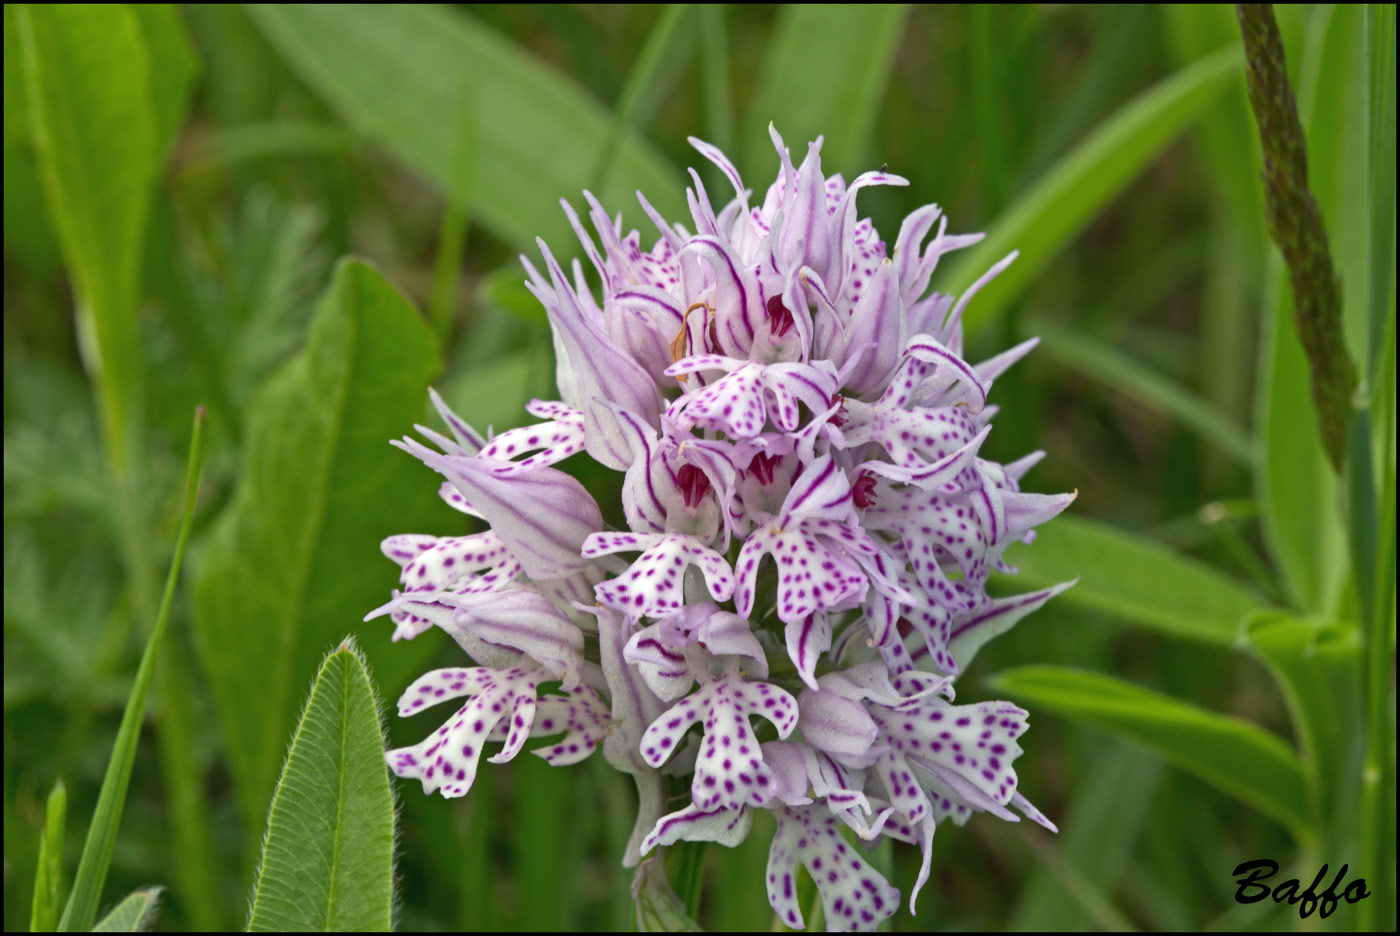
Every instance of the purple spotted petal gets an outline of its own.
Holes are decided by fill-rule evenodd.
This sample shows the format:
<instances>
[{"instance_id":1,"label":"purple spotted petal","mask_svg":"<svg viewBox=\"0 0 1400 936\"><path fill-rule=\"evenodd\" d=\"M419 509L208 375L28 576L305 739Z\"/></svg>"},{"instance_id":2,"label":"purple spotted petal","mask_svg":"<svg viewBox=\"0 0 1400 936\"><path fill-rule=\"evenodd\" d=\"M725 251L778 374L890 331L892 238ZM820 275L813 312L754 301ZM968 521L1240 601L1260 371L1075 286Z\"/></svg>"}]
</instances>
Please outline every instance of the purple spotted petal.
<instances>
[{"instance_id":1,"label":"purple spotted petal","mask_svg":"<svg viewBox=\"0 0 1400 936\"><path fill-rule=\"evenodd\" d=\"M784 739L797 724L797 703L787 692L766 683L745 683L735 672L704 683L695 693L679 702L652 723L642 738L641 751L649 766L660 767L679 746L689 727L698 721L704 721L704 737L692 785L692 800L699 809L706 811L721 808L736 809L745 804L763 806L773 794L776 785L770 770L764 765L758 743L747 720L758 714L772 722Z\"/></svg>"},{"instance_id":2,"label":"purple spotted petal","mask_svg":"<svg viewBox=\"0 0 1400 936\"><path fill-rule=\"evenodd\" d=\"M593 533L585 542L582 553L587 559L619 552L641 551L641 555L622 576L599 584L595 590L600 601L633 616L661 617L679 611L684 603L684 581L687 567L694 565L701 571L710 594L718 601L727 601L733 593L735 584L733 574L724 558L690 536L677 534Z\"/></svg>"},{"instance_id":3,"label":"purple spotted petal","mask_svg":"<svg viewBox=\"0 0 1400 936\"><path fill-rule=\"evenodd\" d=\"M494 437L480 450L479 457L505 463L493 467L494 473L504 476L554 464L583 450L585 439L584 416L576 410L566 415L546 423L509 430Z\"/></svg>"},{"instance_id":4,"label":"purple spotted petal","mask_svg":"<svg viewBox=\"0 0 1400 936\"><path fill-rule=\"evenodd\" d=\"M845 842L836 819L824 806L782 807L772 810L779 824L770 849L767 870L767 887L770 904L784 925L801 930L805 925L797 898L796 868L800 864L806 868L817 887L829 929L871 931L898 909L901 894Z\"/></svg>"},{"instance_id":5,"label":"purple spotted petal","mask_svg":"<svg viewBox=\"0 0 1400 936\"><path fill-rule=\"evenodd\" d=\"M428 795L440 789L445 797L463 797L472 786L483 748L492 732L504 718L521 745L530 728L527 715L532 716L538 684L551 676L539 667L519 667L508 670L436 670L414 682L399 700L399 715L409 715L429 705L456 696L471 695L471 699L445 724L418 745L388 751L385 756L390 767L399 777L419 779Z\"/></svg>"}]
</instances>

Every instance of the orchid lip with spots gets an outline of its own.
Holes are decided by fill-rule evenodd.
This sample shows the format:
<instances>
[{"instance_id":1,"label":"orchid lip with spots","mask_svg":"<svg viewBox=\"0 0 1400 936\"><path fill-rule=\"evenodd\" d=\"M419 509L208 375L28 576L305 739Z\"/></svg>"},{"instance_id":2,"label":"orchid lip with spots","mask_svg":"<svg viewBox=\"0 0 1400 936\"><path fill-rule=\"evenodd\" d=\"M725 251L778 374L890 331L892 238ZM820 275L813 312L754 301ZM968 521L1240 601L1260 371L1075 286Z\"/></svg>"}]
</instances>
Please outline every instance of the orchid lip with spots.
<instances>
[{"instance_id":1,"label":"orchid lip with spots","mask_svg":"<svg viewBox=\"0 0 1400 936\"><path fill-rule=\"evenodd\" d=\"M463 705L419 744L386 754L393 772L449 797L466 795L489 747L500 764L526 748L555 766L578 762L596 751L636 782L640 809L623 864L682 839L735 845L750 833L753 810L769 810L777 819L765 885L781 922L804 926L795 895L798 864L812 876L831 929L870 929L897 911L902 895L859 855L883 836L914 844L923 854L908 909L927 880L934 829L981 812L1055 828L1019 791L1014 766L1028 713L1007 702L954 703L954 680L980 647L1073 583L1011 597L987 595L990 572L1012 573L1002 554L1068 505L1074 496L1022 492L1021 481L1040 453L1003 465L981 457L994 409L987 403L996 378L1035 346L1033 340L976 365L963 360L962 312L980 288L1015 258L1007 257L958 298L928 289L942 254L976 243L981 235L951 235L939 207L929 204L905 218L892 251L856 208L862 187L908 183L886 172L823 176L818 139L797 166L774 129L779 175L757 204L724 154L698 139L690 142L727 177L735 193L718 211L693 169L689 226L668 223L638 194L657 235L649 251L586 191L590 229L566 201L562 204L584 254L565 268L541 240L542 266L521 258L554 333L559 401L532 401L526 410L539 422L484 438L432 396L448 433L417 427L435 449L410 438L394 443L444 476L443 501L488 525L471 536L394 535L382 547L403 571L391 601L368 616L389 615L399 640L438 626L477 664L429 672L398 703L404 717L450 700ZM577 455L622 473L622 529L607 526L595 498L558 464Z\"/></svg>"}]
</instances>

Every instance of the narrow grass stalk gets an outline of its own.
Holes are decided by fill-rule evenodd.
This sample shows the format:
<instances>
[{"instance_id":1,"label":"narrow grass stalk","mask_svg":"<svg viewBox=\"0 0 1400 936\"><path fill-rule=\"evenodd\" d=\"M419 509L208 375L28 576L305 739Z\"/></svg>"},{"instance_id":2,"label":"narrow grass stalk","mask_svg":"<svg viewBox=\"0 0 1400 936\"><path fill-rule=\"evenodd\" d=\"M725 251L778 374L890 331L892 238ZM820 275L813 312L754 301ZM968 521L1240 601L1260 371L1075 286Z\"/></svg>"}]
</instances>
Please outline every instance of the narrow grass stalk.
<instances>
[{"instance_id":1,"label":"narrow grass stalk","mask_svg":"<svg viewBox=\"0 0 1400 936\"><path fill-rule=\"evenodd\" d=\"M670 86L670 78L679 72L682 45L689 38L681 28L689 8L689 4L670 4L664 9L637 57L620 96L612 129L591 175L594 190L601 195L613 167L623 138L637 124L643 122Z\"/></svg>"},{"instance_id":2,"label":"narrow grass stalk","mask_svg":"<svg viewBox=\"0 0 1400 936\"><path fill-rule=\"evenodd\" d=\"M475 168L477 121L477 89L474 81L463 82L458 105L458 123L454 144L453 172L454 184L444 209L433 267L431 292L428 309L429 322L442 347L446 348L451 338L454 304L461 265L469 228L469 211L468 194L472 187Z\"/></svg>"},{"instance_id":3,"label":"narrow grass stalk","mask_svg":"<svg viewBox=\"0 0 1400 936\"><path fill-rule=\"evenodd\" d=\"M59 931L87 931L92 928L112 854L133 766L145 704L154 672L157 649L167 623L192 523L205 450L204 437L205 411L202 405L196 409L189 457L184 509L171 565L159 611L135 678L100 792L71 893L58 927Z\"/></svg>"},{"instance_id":4,"label":"narrow grass stalk","mask_svg":"<svg viewBox=\"0 0 1400 936\"><path fill-rule=\"evenodd\" d=\"M1384 830L1395 818L1389 814L1394 795L1393 729L1389 715L1392 662L1390 627L1395 585L1394 552L1395 481L1389 466L1390 438L1381 449L1384 486L1378 499L1373 469L1372 408L1381 392L1377 385L1391 311L1395 210L1395 29L1394 6L1370 4L1367 10L1369 254L1366 374L1351 426L1347 489L1354 578L1366 633L1366 750L1362 778L1362 857L1371 879L1374 898L1358 906L1358 925L1363 929L1388 929L1394 925L1393 849L1388 849Z\"/></svg>"}]
</instances>

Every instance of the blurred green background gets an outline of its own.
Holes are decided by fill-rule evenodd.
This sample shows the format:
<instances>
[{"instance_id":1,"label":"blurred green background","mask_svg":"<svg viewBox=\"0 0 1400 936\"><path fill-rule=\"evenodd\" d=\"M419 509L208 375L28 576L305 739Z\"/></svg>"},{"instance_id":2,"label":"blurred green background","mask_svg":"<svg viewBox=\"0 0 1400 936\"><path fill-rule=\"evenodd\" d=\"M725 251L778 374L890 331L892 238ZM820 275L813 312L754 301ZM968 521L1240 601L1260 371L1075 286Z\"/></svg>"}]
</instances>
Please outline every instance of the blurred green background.
<instances>
[{"instance_id":1,"label":"blurred green background","mask_svg":"<svg viewBox=\"0 0 1400 936\"><path fill-rule=\"evenodd\" d=\"M911 187L864 191L860 203L890 243L911 209L936 200L957 232L990 230L990 246L936 273L935 288L958 290L1011 247L1022 259L969 307L969 357L976 361L1033 334L1043 346L997 384L989 456L1005 462L1043 448L1031 489L1080 492L1070 519L1012 558L1035 584L1083 575L1085 582L991 645L958 683L963 702L1006 692L1033 711L1020 788L1062 828L1060 836L984 818L939 831L917 918L901 910L893 929L1273 928L1299 925L1289 906L1234 904L1231 869L1251 859L1354 866L1361 713L1357 629L1331 623L1356 617L1334 479L1318 448L1303 359L1287 317L1285 281L1263 225L1257 135L1247 101L1231 6L783 7L118 7L32 22L5 6L4 910L6 929L26 928L46 795L58 777L69 787L65 875L70 881L175 535L191 409L208 405L211 440L191 553L161 657L104 902L147 883L168 885L158 929L241 927L271 786L316 661L346 633L357 633L389 703L425 665L461 659L434 634L390 649L387 622L359 623L395 581L376 544L388 532L461 532L461 519L435 502L433 477L386 444L424 418L428 380L475 426L512 427L530 396L552 397L553 357L543 312L524 291L517 257L540 234L561 257L578 253L557 201L589 187L651 240L632 191L684 222L684 166L696 166L717 204L729 188L684 142L691 133L722 146L760 194L778 169L765 128L771 119L793 149L824 132L824 166L848 177L885 164ZM525 757L485 771L465 801L445 801L400 784L399 927L430 930L628 928L630 874L617 863L632 823L632 783L596 759L563 771ZM1315 758L1318 738L1300 738L1276 658L1235 636L1244 612L1265 606L1334 630L1334 781L1318 781L1312 837L1142 746L1042 707L989 676L1029 663L1103 672L1261 727ZM1372 368L1383 543L1394 544L1394 275L1379 336L1367 326L1368 283L1395 258L1368 239L1377 196L1367 171L1370 13L1356 6L1278 9L1310 148L1312 176L1341 272L1351 356ZM423 312L421 338L376 334L372 323L311 320L337 257L364 257ZM741 849L710 848L699 921L715 930L771 926L761 875L769 841L763 822ZM876 857L907 895L918 865L914 849L882 846ZM393 744L415 743L432 726L390 719ZM76 181L60 206L45 172ZM604 472L583 477L599 493L618 481ZM1355 925L1345 911L1321 927Z\"/></svg>"}]
</instances>

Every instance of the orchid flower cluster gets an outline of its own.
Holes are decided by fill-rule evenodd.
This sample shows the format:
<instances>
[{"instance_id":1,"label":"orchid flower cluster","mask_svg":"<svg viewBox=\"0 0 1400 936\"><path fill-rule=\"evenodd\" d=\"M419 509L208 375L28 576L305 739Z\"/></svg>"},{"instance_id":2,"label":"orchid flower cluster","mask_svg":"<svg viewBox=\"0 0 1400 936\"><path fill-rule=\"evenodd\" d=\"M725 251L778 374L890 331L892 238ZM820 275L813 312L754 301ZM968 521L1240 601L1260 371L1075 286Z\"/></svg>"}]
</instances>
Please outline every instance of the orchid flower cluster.
<instances>
[{"instance_id":1,"label":"orchid flower cluster","mask_svg":"<svg viewBox=\"0 0 1400 936\"><path fill-rule=\"evenodd\" d=\"M521 258L552 326L560 401L531 401L535 424L483 437L432 396L450 435L417 426L436 449L411 439L394 443L443 475L442 499L490 528L468 536L393 535L382 550L403 569L392 600L369 616L390 615L400 640L442 627L478 665L430 671L411 685L397 705L403 717L453 699L466 702L422 743L386 754L391 770L449 798L467 794L488 745L501 744L491 763L511 761L531 738L550 739L532 752L554 766L579 762L600 747L606 762L635 778L640 808L623 864L681 840L737 844L748 835L756 809L777 817L767 871L768 898L783 924L804 926L795 895L798 864L813 877L831 929L870 929L896 911L901 895L851 847L844 829L871 847L882 836L918 845L924 856L909 908L928 876L931 838L940 822L965 823L974 811L1054 826L1019 793L1014 766L1028 713L1005 701L954 705L953 680L981 646L1067 586L993 599L985 590L991 571L1012 572L1001 556L1073 499L1022 492L1019 482L1041 453L1004 465L980 457L996 407L987 404L992 382L1035 345L1031 340L975 366L962 359L962 316L970 298L1016 256L1007 256L959 298L927 290L940 257L981 237L948 234L938 205L918 209L903 222L892 254L855 205L861 188L908 183L886 172L823 177L818 138L798 168L773 130L781 171L758 208L725 155L698 139L690 142L732 182L735 197L716 213L696 171L688 195L693 230L667 223L639 192L640 204L660 234L649 252L586 191L596 242L567 202L562 206L602 287L599 303L579 260L567 272L540 240L545 272ZM622 529L608 528L593 495L556 464L580 454L622 473Z\"/></svg>"}]
</instances>

